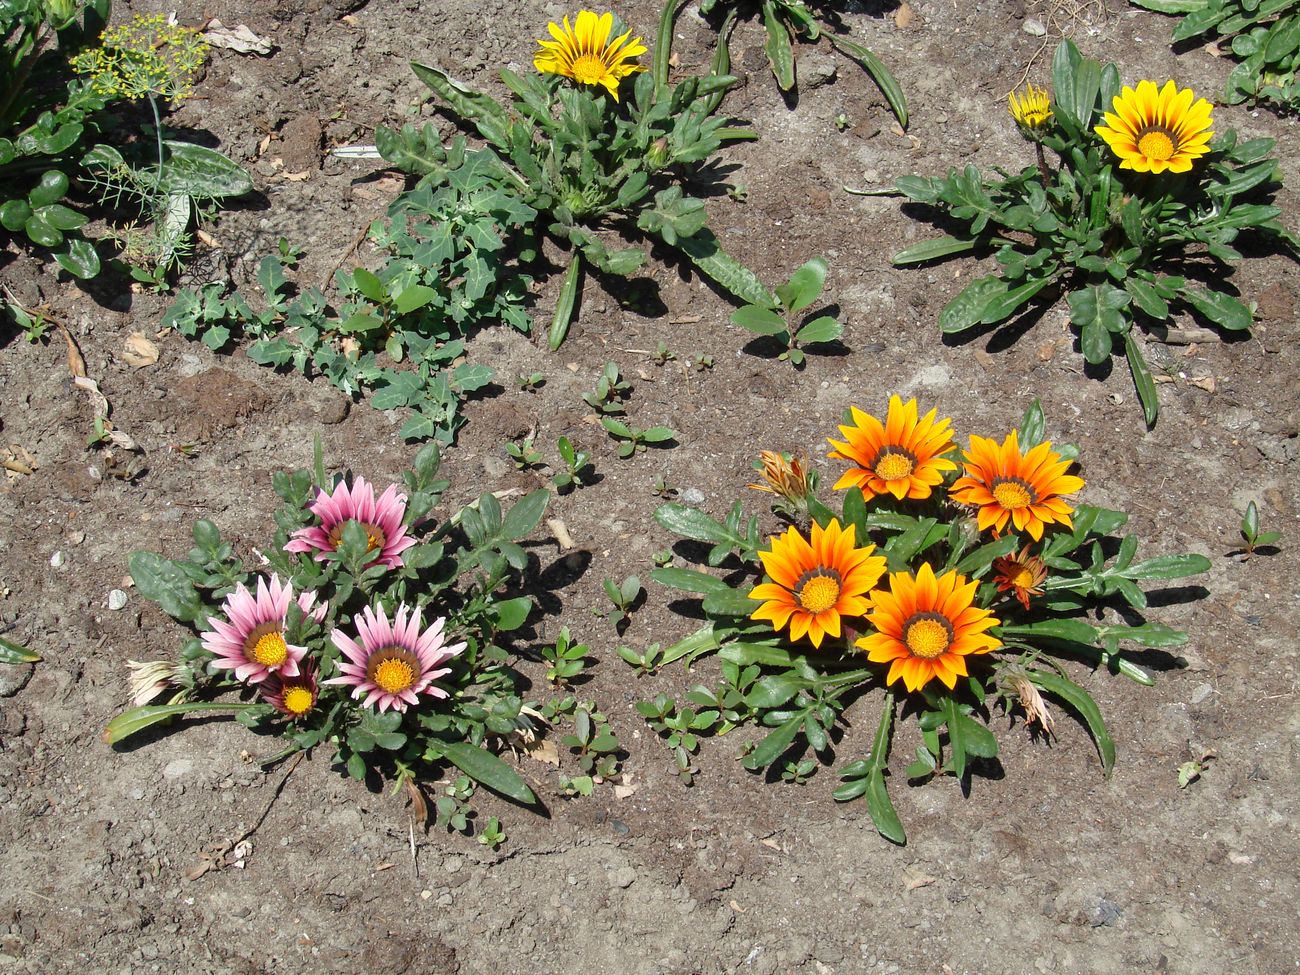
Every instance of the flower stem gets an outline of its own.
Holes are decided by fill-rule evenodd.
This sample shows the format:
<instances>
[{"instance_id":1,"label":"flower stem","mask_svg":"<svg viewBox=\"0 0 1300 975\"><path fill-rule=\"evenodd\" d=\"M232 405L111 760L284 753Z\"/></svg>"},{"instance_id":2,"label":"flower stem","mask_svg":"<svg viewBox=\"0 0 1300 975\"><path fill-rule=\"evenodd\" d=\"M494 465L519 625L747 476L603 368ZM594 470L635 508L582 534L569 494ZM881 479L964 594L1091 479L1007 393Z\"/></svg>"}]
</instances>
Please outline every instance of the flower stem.
<instances>
[{"instance_id":1,"label":"flower stem","mask_svg":"<svg viewBox=\"0 0 1300 975\"><path fill-rule=\"evenodd\" d=\"M1034 144L1040 177L1044 190L1048 190L1051 174L1047 164L1042 143L1036 140Z\"/></svg>"}]
</instances>

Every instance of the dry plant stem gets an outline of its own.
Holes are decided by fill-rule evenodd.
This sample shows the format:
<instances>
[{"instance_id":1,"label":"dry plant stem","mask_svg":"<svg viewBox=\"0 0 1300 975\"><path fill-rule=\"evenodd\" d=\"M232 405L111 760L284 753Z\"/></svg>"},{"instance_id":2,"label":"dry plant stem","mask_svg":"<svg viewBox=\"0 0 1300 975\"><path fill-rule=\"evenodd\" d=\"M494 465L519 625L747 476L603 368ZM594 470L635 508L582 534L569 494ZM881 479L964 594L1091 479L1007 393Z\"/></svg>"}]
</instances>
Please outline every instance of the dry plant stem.
<instances>
[{"instance_id":1,"label":"dry plant stem","mask_svg":"<svg viewBox=\"0 0 1300 975\"><path fill-rule=\"evenodd\" d=\"M1051 177L1051 173L1046 160L1044 150L1041 142L1035 141L1034 144L1038 169L1044 190L1049 188Z\"/></svg>"},{"instance_id":2,"label":"dry plant stem","mask_svg":"<svg viewBox=\"0 0 1300 975\"><path fill-rule=\"evenodd\" d=\"M366 239L370 231L369 222L354 239L334 264L325 273L319 286L322 292L326 291L335 274L344 264L353 255Z\"/></svg>"},{"instance_id":3,"label":"dry plant stem","mask_svg":"<svg viewBox=\"0 0 1300 975\"><path fill-rule=\"evenodd\" d=\"M3 469L7 471L23 475L31 475L34 473L32 469L26 465L16 460L4 459L2 462Z\"/></svg>"}]
</instances>

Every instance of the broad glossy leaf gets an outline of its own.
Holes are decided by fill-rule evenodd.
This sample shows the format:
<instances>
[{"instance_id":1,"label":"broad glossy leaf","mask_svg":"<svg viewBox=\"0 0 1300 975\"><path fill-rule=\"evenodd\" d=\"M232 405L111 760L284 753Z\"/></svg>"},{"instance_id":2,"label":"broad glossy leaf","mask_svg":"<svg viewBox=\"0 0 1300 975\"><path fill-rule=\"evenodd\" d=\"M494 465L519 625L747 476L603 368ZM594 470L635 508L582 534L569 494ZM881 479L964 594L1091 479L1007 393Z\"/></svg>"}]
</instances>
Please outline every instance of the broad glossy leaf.
<instances>
[{"instance_id":1,"label":"broad glossy leaf","mask_svg":"<svg viewBox=\"0 0 1300 975\"><path fill-rule=\"evenodd\" d=\"M525 805L535 805L538 800L519 773L497 756L485 749L466 742L439 742L435 748L444 757L477 782L508 798Z\"/></svg>"}]
</instances>

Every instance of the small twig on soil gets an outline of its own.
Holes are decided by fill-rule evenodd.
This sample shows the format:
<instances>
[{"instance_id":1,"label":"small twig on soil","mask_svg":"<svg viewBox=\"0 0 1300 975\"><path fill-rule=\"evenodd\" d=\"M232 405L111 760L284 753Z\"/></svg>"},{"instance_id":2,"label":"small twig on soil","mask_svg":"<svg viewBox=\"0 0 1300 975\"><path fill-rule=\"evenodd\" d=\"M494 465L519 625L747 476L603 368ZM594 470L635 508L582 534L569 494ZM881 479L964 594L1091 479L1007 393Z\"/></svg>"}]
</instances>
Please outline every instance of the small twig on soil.
<instances>
[{"instance_id":1,"label":"small twig on soil","mask_svg":"<svg viewBox=\"0 0 1300 975\"><path fill-rule=\"evenodd\" d=\"M31 476L34 472L30 467L17 460L6 458L2 462L4 470L22 475Z\"/></svg>"},{"instance_id":2,"label":"small twig on soil","mask_svg":"<svg viewBox=\"0 0 1300 975\"><path fill-rule=\"evenodd\" d=\"M231 848L248 839L259 829L269 814L273 806L281 794L289 778L305 756L306 752L302 751L294 758L278 784L261 814L251 827L230 844Z\"/></svg>"},{"instance_id":3,"label":"small twig on soil","mask_svg":"<svg viewBox=\"0 0 1300 975\"><path fill-rule=\"evenodd\" d=\"M1155 327L1150 330L1151 336L1159 342L1171 345L1189 345L1202 342L1218 342L1218 334L1211 329L1199 327L1183 328L1173 328Z\"/></svg>"},{"instance_id":4,"label":"small twig on soil","mask_svg":"<svg viewBox=\"0 0 1300 975\"><path fill-rule=\"evenodd\" d=\"M338 259L336 263L328 270L321 281L320 288L322 292L326 291L335 274L363 243L369 234L370 227L368 223Z\"/></svg>"},{"instance_id":5,"label":"small twig on soil","mask_svg":"<svg viewBox=\"0 0 1300 975\"><path fill-rule=\"evenodd\" d=\"M290 776L306 755L304 751L298 753L284 774L257 820L238 837L213 846L202 853L200 863L188 871L186 875L189 880L196 881L209 871L218 870L225 866L225 857L254 835L264 822L281 794Z\"/></svg>"}]
</instances>

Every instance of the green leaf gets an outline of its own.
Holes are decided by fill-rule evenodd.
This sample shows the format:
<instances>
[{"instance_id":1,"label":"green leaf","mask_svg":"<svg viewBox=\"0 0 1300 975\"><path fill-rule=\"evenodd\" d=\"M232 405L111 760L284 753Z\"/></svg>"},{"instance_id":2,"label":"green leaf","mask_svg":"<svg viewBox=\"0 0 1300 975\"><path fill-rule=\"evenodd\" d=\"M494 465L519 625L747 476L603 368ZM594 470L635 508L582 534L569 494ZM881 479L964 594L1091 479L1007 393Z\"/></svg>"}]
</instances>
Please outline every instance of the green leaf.
<instances>
[{"instance_id":1,"label":"green leaf","mask_svg":"<svg viewBox=\"0 0 1300 975\"><path fill-rule=\"evenodd\" d=\"M412 62L411 66L414 73L440 97L462 118L472 123L485 140L502 149L509 149L508 131L512 127L506 110L492 98L474 91L438 69Z\"/></svg>"},{"instance_id":2,"label":"green leaf","mask_svg":"<svg viewBox=\"0 0 1300 975\"><path fill-rule=\"evenodd\" d=\"M166 194L183 193L196 200L217 200L245 195L253 190L252 178L244 169L220 152L194 143L164 140L167 158L159 188Z\"/></svg>"},{"instance_id":3,"label":"green leaf","mask_svg":"<svg viewBox=\"0 0 1300 975\"><path fill-rule=\"evenodd\" d=\"M506 797L525 805L535 805L538 800L519 773L493 753L467 742L440 742L430 747L477 782Z\"/></svg>"},{"instance_id":4,"label":"green leaf","mask_svg":"<svg viewBox=\"0 0 1300 975\"><path fill-rule=\"evenodd\" d=\"M700 271L736 298L747 303L775 307L776 302L753 272L739 263L722 249L715 235L706 227L693 235L680 240L678 246L692 261Z\"/></svg>"},{"instance_id":5,"label":"green leaf","mask_svg":"<svg viewBox=\"0 0 1300 975\"><path fill-rule=\"evenodd\" d=\"M725 581L697 570L678 567L662 567L651 572L650 577L656 581L671 588L688 592L704 594L721 591L731 588Z\"/></svg>"},{"instance_id":6,"label":"green leaf","mask_svg":"<svg viewBox=\"0 0 1300 975\"><path fill-rule=\"evenodd\" d=\"M421 285L410 285L394 298L393 308L398 315L405 315L425 306L438 295L435 289Z\"/></svg>"},{"instance_id":7,"label":"green leaf","mask_svg":"<svg viewBox=\"0 0 1300 975\"><path fill-rule=\"evenodd\" d=\"M786 703L799 691L808 686L808 680L789 674L778 674L764 677L757 681L745 697L745 702L751 707L757 709L769 709L778 707Z\"/></svg>"},{"instance_id":8,"label":"green leaf","mask_svg":"<svg viewBox=\"0 0 1300 975\"><path fill-rule=\"evenodd\" d=\"M533 600L527 596L521 596L510 599L499 601L493 604L491 612L495 617L495 628L502 632L511 632L522 626L527 619L533 608Z\"/></svg>"},{"instance_id":9,"label":"green leaf","mask_svg":"<svg viewBox=\"0 0 1300 975\"><path fill-rule=\"evenodd\" d=\"M1133 276L1128 276L1124 282L1125 289L1132 297L1135 305L1146 314L1157 321L1166 321L1169 315L1169 307L1167 301L1160 296L1151 284Z\"/></svg>"},{"instance_id":10,"label":"green leaf","mask_svg":"<svg viewBox=\"0 0 1300 975\"><path fill-rule=\"evenodd\" d=\"M732 323L760 335L773 336L786 333L787 329L787 324L780 314L771 309L757 305L746 305L733 312L731 318Z\"/></svg>"},{"instance_id":11,"label":"green leaf","mask_svg":"<svg viewBox=\"0 0 1300 975\"><path fill-rule=\"evenodd\" d=\"M909 113L905 95L900 85L881 59L868 49L857 43L828 32L828 36L834 47L860 64L880 89L900 125L905 129L909 126ZM901 826L898 833L901 837Z\"/></svg>"},{"instance_id":12,"label":"green leaf","mask_svg":"<svg viewBox=\"0 0 1300 975\"><path fill-rule=\"evenodd\" d=\"M1050 283L1050 279L1039 279L1027 282L1013 289L997 275L988 275L971 282L941 310L939 320L940 330L946 334L956 333L981 324L994 324L1005 320L1017 309Z\"/></svg>"},{"instance_id":13,"label":"green leaf","mask_svg":"<svg viewBox=\"0 0 1300 975\"><path fill-rule=\"evenodd\" d=\"M1136 390L1143 408L1145 422L1148 427L1153 427L1157 421L1159 410L1159 403L1157 390L1148 366L1133 333L1129 330L1124 337L1126 355Z\"/></svg>"},{"instance_id":14,"label":"green leaf","mask_svg":"<svg viewBox=\"0 0 1300 975\"><path fill-rule=\"evenodd\" d=\"M1128 578L1143 579L1176 579L1210 571L1211 563L1206 557L1196 554L1172 555L1160 556L1131 565L1124 573Z\"/></svg>"},{"instance_id":15,"label":"green leaf","mask_svg":"<svg viewBox=\"0 0 1300 975\"><path fill-rule=\"evenodd\" d=\"M992 564L995 559L1009 555L1019 548L1019 536L1012 534L980 546L968 554L954 567L958 573L968 576L975 575Z\"/></svg>"},{"instance_id":16,"label":"green leaf","mask_svg":"<svg viewBox=\"0 0 1300 975\"><path fill-rule=\"evenodd\" d=\"M103 741L111 746L153 725L177 715L190 713L215 711L235 712L266 708L263 702L235 702L231 703L213 702L184 702L167 705L147 705L128 710L111 720L103 733Z\"/></svg>"},{"instance_id":17,"label":"green leaf","mask_svg":"<svg viewBox=\"0 0 1300 975\"><path fill-rule=\"evenodd\" d=\"M580 251L575 250L569 263L548 334L548 348L555 352L562 345L571 324L582 280L582 257Z\"/></svg>"},{"instance_id":18,"label":"green leaf","mask_svg":"<svg viewBox=\"0 0 1300 975\"><path fill-rule=\"evenodd\" d=\"M1062 700L1084 719L1097 746L1101 760L1104 774L1109 777L1114 766L1116 758L1115 746L1107 731L1100 710L1091 695L1080 686L1054 672L1031 670L1027 672L1028 679L1041 689Z\"/></svg>"},{"instance_id":19,"label":"green leaf","mask_svg":"<svg viewBox=\"0 0 1300 975\"><path fill-rule=\"evenodd\" d=\"M1197 311L1207 319L1225 329L1233 331L1246 331L1250 329L1253 317L1250 308L1234 298L1223 293L1198 288L1184 287L1180 295Z\"/></svg>"},{"instance_id":20,"label":"green leaf","mask_svg":"<svg viewBox=\"0 0 1300 975\"><path fill-rule=\"evenodd\" d=\"M67 241L67 249L54 255L57 262L65 271L82 280L94 279L100 272L101 268L100 258L92 243L82 238L74 238Z\"/></svg>"},{"instance_id":21,"label":"green leaf","mask_svg":"<svg viewBox=\"0 0 1300 975\"><path fill-rule=\"evenodd\" d=\"M747 594L728 588L707 594L702 601L702 607L705 613L713 616L734 617L749 617L760 605L757 601L751 600Z\"/></svg>"},{"instance_id":22,"label":"green leaf","mask_svg":"<svg viewBox=\"0 0 1300 975\"><path fill-rule=\"evenodd\" d=\"M796 659L787 648L775 645L737 642L727 644L720 649L718 656L722 659L742 666L747 666L755 664L776 667L787 667L792 665Z\"/></svg>"},{"instance_id":23,"label":"green leaf","mask_svg":"<svg viewBox=\"0 0 1300 975\"><path fill-rule=\"evenodd\" d=\"M748 769L755 770L767 767L781 754L790 748L802 727L804 714L800 712L777 727L764 738L744 759L742 764Z\"/></svg>"},{"instance_id":24,"label":"green leaf","mask_svg":"<svg viewBox=\"0 0 1300 975\"><path fill-rule=\"evenodd\" d=\"M800 343L807 344L813 344L833 341L841 337L843 333L843 326L834 318L830 316L821 316L810 321L799 330L797 338Z\"/></svg>"},{"instance_id":25,"label":"green leaf","mask_svg":"<svg viewBox=\"0 0 1300 975\"><path fill-rule=\"evenodd\" d=\"M806 308L816 300L823 290L828 270L827 262L822 257L814 257L794 272L787 284L777 286L776 295L788 312L797 312Z\"/></svg>"},{"instance_id":26,"label":"green leaf","mask_svg":"<svg viewBox=\"0 0 1300 975\"><path fill-rule=\"evenodd\" d=\"M714 543L731 541L734 537L725 525L700 510L676 503L661 505L655 512L655 520L663 527L677 535L691 540Z\"/></svg>"},{"instance_id":27,"label":"green leaf","mask_svg":"<svg viewBox=\"0 0 1300 975\"><path fill-rule=\"evenodd\" d=\"M894 712L894 697L892 691L887 691L884 699L881 718L874 738L870 756L861 766L866 779L865 793L868 805L868 811L877 830L883 838L900 845L906 844L905 832L889 796L884 778L890 745ZM846 787L835 790L834 797L838 800L843 800L842 790Z\"/></svg>"},{"instance_id":28,"label":"green leaf","mask_svg":"<svg viewBox=\"0 0 1300 975\"><path fill-rule=\"evenodd\" d=\"M995 736L984 726L961 711L953 697L949 696L945 698L945 715L951 749L954 772L959 781L965 777L967 756L990 758L997 756L997 744Z\"/></svg>"},{"instance_id":29,"label":"green leaf","mask_svg":"<svg viewBox=\"0 0 1300 975\"><path fill-rule=\"evenodd\" d=\"M776 5L772 0L764 0L762 7L766 36L764 47L773 74L781 91L790 91L795 83L794 57L789 32L778 16Z\"/></svg>"},{"instance_id":30,"label":"green leaf","mask_svg":"<svg viewBox=\"0 0 1300 975\"><path fill-rule=\"evenodd\" d=\"M38 662L42 659L40 655L31 651L20 645L0 637L0 664L9 664L14 665Z\"/></svg>"},{"instance_id":31,"label":"green leaf","mask_svg":"<svg viewBox=\"0 0 1300 975\"><path fill-rule=\"evenodd\" d=\"M1061 640L1092 646L1098 638L1098 630L1089 624L1080 620L1068 619L1046 619L1027 624L1004 624L1000 629L1002 635L1029 639L1042 638Z\"/></svg>"},{"instance_id":32,"label":"green leaf","mask_svg":"<svg viewBox=\"0 0 1300 975\"><path fill-rule=\"evenodd\" d=\"M547 489L537 489L519 500L504 517L500 532L500 537L513 541L519 541L532 532L541 520L551 497Z\"/></svg>"},{"instance_id":33,"label":"green leaf","mask_svg":"<svg viewBox=\"0 0 1300 975\"><path fill-rule=\"evenodd\" d=\"M968 253L978 247L978 241L974 239L960 239L949 235L917 244L903 250L894 255L891 262L896 266L901 266L937 260L958 254Z\"/></svg>"},{"instance_id":34,"label":"green leaf","mask_svg":"<svg viewBox=\"0 0 1300 975\"><path fill-rule=\"evenodd\" d=\"M129 567L132 578L140 594L157 603L167 614L180 621L190 623L199 622L204 613L203 604L191 580L176 563L151 552L133 552L129 558Z\"/></svg>"}]
</instances>

